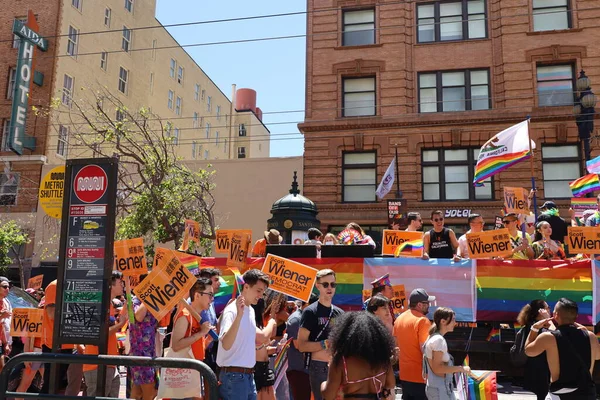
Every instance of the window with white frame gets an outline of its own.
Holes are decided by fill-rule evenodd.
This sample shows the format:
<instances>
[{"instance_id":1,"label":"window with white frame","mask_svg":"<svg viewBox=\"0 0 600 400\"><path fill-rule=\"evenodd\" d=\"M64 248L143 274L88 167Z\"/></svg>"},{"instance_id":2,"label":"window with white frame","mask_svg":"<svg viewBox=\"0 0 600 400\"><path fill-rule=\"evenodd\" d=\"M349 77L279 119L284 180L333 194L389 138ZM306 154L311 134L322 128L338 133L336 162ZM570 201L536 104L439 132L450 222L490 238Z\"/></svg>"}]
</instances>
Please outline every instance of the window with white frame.
<instances>
[{"instance_id":1,"label":"window with white frame","mask_svg":"<svg viewBox=\"0 0 600 400\"><path fill-rule=\"evenodd\" d=\"M491 108L489 77L489 70L479 70L443 71L434 72L420 73L418 78L419 86L419 110L421 113L432 112L444 112L474 110L486 110Z\"/></svg>"},{"instance_id":2,"label":"window with white frame","mask_svg":"<svg viewBox=\"0 0 600 400\"><path fill-rule=\"evenodd\" d=\"M176 66L176 60L172 58L170 60L170 64L169 73L171 78L175 78Z\"/></svg>"},{"instance_id":3,"label":"window with white frame","mask_svg":"<svg viewBox=\"0 0 600 400\"><path fill-rule=\"evenodd\" d=\"M168 93L168 108L172 110L173 110L174 100L174 92L171 90L169 90Z\"/></svg>"},{"instance_id":4,"label":"window with white frame","mask_svg":"<svg viewBox=\"0 0 600 400\"><path fill-rule=\"evenodd\" d=\"M199 120L199 116L197 112L194 112L193 117L193 128L198 128L199 124L198 126Z\"/></svg>"},{"instance_id":5,"label":"window with white frame","mask_svg":"<svg viewBox=\"0 0 600 400\"><path fill-rule=\"evenodd\" d=\"M542 146L542 157L544 197L548 199L571 198L572 194L568 183L578 178L582 175L580 161L579 147L576 143L571 145L546 145Z\"/></svg>"},{"instance_id":6,"label":"window with white frame","mask_svg":"<svg viewBox=\"0 0 600 400\"><path fill-rule=\"evenodd\" d=\"M440 1L433 3L419 4L417 7L417 38L419 43L487 38L487 32L486 23L487 15L486 4L484 0L463 0L454 2Z\"/></svg>"},{"instance_id":7,"label":"window with white frame","mask_svg":"<svg viewBox=\"0 0 600 400\"><path fill-rule=\"evenodd\" d=\"M58 134L58 138L56 154L60 156L65 157L67 156L68 142L68 127L64 126L63 124L59 125Z\"/></svg>"},{"instance_id":8,"label":"window with white frame","mask_svg":"<svg viewBox=\"0 0 600 400\"><path fill-rule=\"evenodd\" d=\"M125 9L129 12L133 12L133 1L135 0L124 0L124 5Z\"/></svg>"},{"instance_id":9,"label":"window with white frame","mask_svg":"<svg viewBox=\"0 0 600 400\"><path fill-rule=\"evenodd\" d=\"M62 104L63 104L70 107L72 103L73 92L74 88L74 78L66 74L65 73L63 81Z\"/></svg>"},{"instance_id":10,"label":"window with white frame","mask_svg":"<svg viewBox=\"0 0 600 400\"><path fill-rule=\"evenodd\" d=\"M239 137L245 137L247 134L245 124L239 124L239 128L238 133Z\"/></svg>"},{"instance_id":11,"label":"window with white frame","mask_svg":"<svg viewBox=\"0 0 600 400\"><path fill-rule=\"evenodd\" d=\"M9 135L10 123L10 119L5 119L3 120L2 131L2 137L0 145L0 151L9 151Z\"/></svg>"},{"instance_id":12,"label":"window with white frame","mask_svg":"<svg viewBox=\"0 0 600 400\"><path fill-rule=\"evenodd\" d=\"M211 96L208 96L207 99L207 112L211 112L212 108L211 103Z\"/></svg>"},{"instance_id":13,"label":"window with white frame","mask_svg":"<svg viewBox=\"0 0 600 400\"><path fill-rule=\"evenodd\" d=\"M199 101L200 97L200 85L196 83L195 85L194 98L195 101Z\"/></svg>"},{"instance_id":14,"label":"window with white frame","mask_svg":"<svg viewBox=\"0 0 600 400\"><path fill-rule=\"evenodd\" d=\"M102 53L101 51L100 62L100 68L105 71L106 71L107 67L108 52L104 51Z\"/></svg>"},{"instance_id":15,"label":"window with white frame","mask_svg":"<svg viewBox=\"0 0 600 400\"><path fill-rule=\"evenodd\" d=\"M175 114L177 115L181 115L182 101L181 97L178 96L176 99L175 110Z\"/></svg>"},{"instance_id":16,"label":"window with white frame","mask_svg":"<svg viewBox=\"0 0 600 400\"><path fill-rule=\"evenodd\" d=\"M82 9L82 4L83 0L72 0L72 6L78 10L81 11Z\"/></svg>"},{"instance_id":17,"label":"window with white frame","mask_svg":"<svg viewBox=\"0 0 600 400\"><path fill-rule=\"evenodd\" d=\"M537 66L537 80L538 106L559 106L572 105L574 101L574 82L575 78L573 64L561 64L559 65Z\"/></svg>"},{"instance_id":18,"label":"window with white frame","mask_svg":"<svg viewBox=\"0 0 600 400\"><path fill-rule=\"evenodd\" d=\"M342 177L342 202L372 202L376 201L376 165L376 152L372 151L365 152L343 152Z\"/></svg>"},{"instance_id":19,"label":"window with white frame","mask_svg":"<svg viewBox=\"0 0 600 400\"><path fill-rule=\"evenodd\" d=\"M179 143L180 129L178 128L174 128L173 131L173 135L172 140L173 138L173 143L174 145L178 145Z\"/></svg>"},{"instance_id":20,"label":"window with white frame","mask_svg":"<svg viewBox=\"0 0 600 400\"><path fill-rule=\"evenodd\" d=\"M19 36L15 34L13 36L13 41L12 46L13 48L17 48L20 46L20 42L21 40ZM27 17L19 17L14 19L17 20L23 23L26 23L27 21Z\"/></svg>"},{"instance_id":21,"label":"window with white frame","mask_svg":"<svg viewBox=\"0 0 600 400\"><path fill-rule=\"evenodd\" d=\"M198 145L197 141L193 141L192 144L192 150L191 148L192 155L192 159L196 159L198 154Z\"/></svg>"},{"instance_id":22,"label":"window with white frame","mask_svg":"<svg viewBox=\"0 0 600 400\"><path fill-rule=\"evenodd\" d=\"M118 90L123 93L127 95L128 79L128 70L122 67L120 67L118 85Z\"/></svg>"},{"instance_id":23,"label":"window with white frame","mask_svg":"<svg viewBox=\"0 0 600 400\"><path fill-rule=\"evenodd\" d=\"M68 30L67 45L67 54L71 56L75 56L77 55L78 45L78 33L79 33L78 29L74 28L73 26L69 26Z\"/></svg>"},{"instance_id":24,"label":"window with white frame","mask_svg":"<svg viewBox=\"0 0 600 400\"><path fill-rule=\"evenodd\" d=\"M219 131L216 131L215 136L215 144L218 145L219 143Z\"/></svg>"},{"instance_id":25,"label":"window with white frame","mask_svg":"<svg viewBox=\"0 0 600 400\"><path fill-rule=\"evenodd\" d=\"M479 155L480 148L464 148L462 149L425 149L422 153L422 177L423 201L430 201L486 200L493 200L493 182L490 177L483 182L484 186L476 187L472 184L475 166Z\"/></svg>"},{"instance_id":26,"label":"window with white frame","mask_svg":"<svg viewBox=\"0 0 600 400\"><path fill-rule=\"evenodd\" d=\"M14 96L16 77L16 68L10 67L8 73L8 81L6 97L8 99L12 99Z\"/></svg>"},{"instance_id":27,"label":"window with white frame","mask_svg":"<svg viewBox=\"0 0 600 400\"><path fill-rule=\"evenodd\" d=\"M110 28L112 12L110 8L106 7L105 9L104 18L104 24L105 26Z\"/></svg>"},{"instance_id":28,"label":"window with white frame","mask_svg":"<svg viewBox=\"0 0 600 400\"><path fill-rule=\"evenodd\" d=\"M205 131L206 139L209 139L210 138L210 134L211 124L207 122L206 125Z\"/></svg>"},{"instance_id":29,"label":"window with white frame","mask_svg":"<svg viewBox=\"0 0 600 400\"><path fill-rule=\"evenodd\" d=\"M11 172L7 173L0 173L0 205L6 206L9 205L16 205L17 203L18 188L20 179L19 173Z\"/></svg>"},{"instance_id":30,"label":"window with white frame","mask_svg":"<svg viewBox=\"0 0 600 400\"><path fill-rule=\"evenodd\" d=\"M179 66L178 69L177 77L177 81L179 84L183 84L184 76L184 68L181 66Z\"/></svg>"},{"instance_id":31,"label":"window with white frame","mask_svg":"<svg viewBox=\"0 0 600 400\"><path fill-rule=\"evenodd\" d=\"M246 148L244 147L238 147L237 150L237 158L240 159L246 158Z\"/></svg>"},{"instance_id":32,"label":"window with white frame","mask_svg":"<svg viewBox=\"0 0 600 400\"><path fill-rule=\"evenodd\" d=\"M571 28L569 4L569 0L533 0L533 31L562 30Z\"/></svg>"},{"instance_id":33,"label":"window with white frame","mask_svg":"<svg viewBox=\"0 0 600 400\"><path fill-rule=\"evenodd\" d=\"M122 50L128 52L130 51L131 41L131 35L132 35L131 31L132 30L123 25L122 40Z\"/></svg>"},{"instance_id":34,"label":"window with white frame","mask_svg":"<svg viewBox=\"0 0 600 400\"><path fill-rule=\"evenodd\" d=\"M204 151L204 159L207 160L209 159L209 150L207 149L205 150Z\"/></svg>"},{"instance_id":35,"label":"window with white frame","mask_svg":"<svg viewBox=\"0 0 600 400\"><path fill-rule=\"evenodd\" d=\"M365 9L363 10L347 10L343 12L343 23L342 46L354 46L375 44L375 9Z\"/></svg>"},{"instance_id":36,"label":"window with white frame","mask_svg":"<svg viewBox=\"0 0 600 400\"><path fill-rule=\"evenodd\" d=\"M364 116L371 116L376 114L376 102L375 81L375 77L367 77L363 78L343 78L343 117Z\"/></svg>"},{"instance_id":37,"label":"window with white frame","mask_svg":"<svg viewBox=\"0 0 600 400\"><path fill-rule=\"evenodd\" d=\"M217 105L216 108L216 117L217 121L220 121L221 113L221 106Z\"/></svg>"}]
</instances>

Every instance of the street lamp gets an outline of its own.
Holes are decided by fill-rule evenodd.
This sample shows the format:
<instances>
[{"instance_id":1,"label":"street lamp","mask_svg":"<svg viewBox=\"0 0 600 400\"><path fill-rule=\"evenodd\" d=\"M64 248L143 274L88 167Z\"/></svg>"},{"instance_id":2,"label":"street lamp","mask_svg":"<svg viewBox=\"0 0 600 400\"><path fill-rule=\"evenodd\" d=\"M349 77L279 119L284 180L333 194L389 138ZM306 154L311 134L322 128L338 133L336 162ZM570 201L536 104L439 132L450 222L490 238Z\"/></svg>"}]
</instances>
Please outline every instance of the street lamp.
<instances>
[{"instance_id":1,"label":"street lamp","mask_svg":"<svg viewBox=\"0 0 600 400\"><path fill-rule=\"evenodd\" d=\"M595 96L591 90L591 82L582 69L576 82L577 94L577 98L573 110L576 117L576 122L578 129L579 138L584 144L584 149L585 161L591 160L590 138L594 128L594 121L596 100Z\"/></svg>"}]
</instances>

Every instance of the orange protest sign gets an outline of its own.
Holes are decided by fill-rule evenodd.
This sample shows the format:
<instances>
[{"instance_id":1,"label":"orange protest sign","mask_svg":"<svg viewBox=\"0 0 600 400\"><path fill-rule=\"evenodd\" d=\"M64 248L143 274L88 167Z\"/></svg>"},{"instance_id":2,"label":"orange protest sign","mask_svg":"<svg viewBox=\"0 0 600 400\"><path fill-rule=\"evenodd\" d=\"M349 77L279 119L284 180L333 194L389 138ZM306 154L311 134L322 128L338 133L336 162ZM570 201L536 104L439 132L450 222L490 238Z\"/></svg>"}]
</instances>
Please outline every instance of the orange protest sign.
<instances>
[{"instance_id":1,"label":"orange protest sign","mask_svg":"<svg viewBox=\"0 0 600 400\"><path fill-rule=\"evenodd\" d=\"M391 300L394 312L395 315L400 314L405 311L407 307L405 287L402 283L401 285L394 285L393 290L394 294Z\"/></svg>"},{"instance_id":2,"label":"orange protest sign","mask_svg":"<svg viewBox=\"0 0 600 400\"><path fill-rule=\"evenodd\" d=\"M124 276L137 276L147 274L148 270L143 241L143 238L134 238L136 239L131 239L116 241L114 243L114 256L115 260L114 269L123 273Z\"/></svg>"},{"instance_id":3,"label":"orange protest sign","mask_svg":"<svg viewBox=\"0 0 600 400\"><path fill-rule=\"evenodd\" d=\"M10 328L10 336L31 337L42 337L42 323L44 310L35 308L16 308L12 310L12 318Z\"/></svg>"},{"instance_id":4,"label":"orange protest sign","mask_svg":"<svg viewBox=\"0 0 600 400\"><path fill-rule=\"evenodd\" d=\"M189 248L189 243L194 242L198 244L200 243L200 227L199 223L193 220L185 219L183 240L181 245L178 251L187 251Z\"/></svg>"},{"instance_id":5,"label":"orange protest sign","mask_svg":"<svg viewBox=\"0 0 600 400\"><path fill-rule=\"evenodd\" d=\"M224 229L220 229L216 231L215 253L220 254L227 254L230 248L230 244L234 233L245 234L249 236L251 243L252 231L250 230L238 230Z\"/></svg>"},{"instance_id":6,"label":"orange protest sign","mask_svg":"<svg viewBox=\"0 0 600 400\"><path fill-rule=\"evenodd\" d=\"M316 280L317 269L308 266L285 258L268 254L263 265L262 272L268 274L272 282L269 288L276 291L293 297L303 301L308 302Z\"/></svg>"},{"instance_id":7,"label":"orange protest sign","mask_svg":"<svg viewBox=\"0 0 600 400\"><path fill-rule=\"evenodd\" d=\"M28 281L27 288L29 288L36 289L36 290L41 288L43 283L43 275L36 275L38 276L31 277Z\"/></svg>"},{"instance_id":8,"label":"orange protest sign","mask_svg":"<svg viewBox=\"0 0 600 400\"><path fill-rule=\"evenodd\" d=\"M410 256L421 257L423 250L423 232L413 232L390 230L384 230L383 233L382 254L385 255Z\"/></svg>"},{"instance_id":9,"label":"orange protest sign","mask_svg":"<svg viewBox=\"0 0 600 400\"><path fill-rule=\"evenodd\" d=\"M240 231L235 231L231 237L230 246L227 255L226 267L235 267L242 271L245 267L246 263L246 259L248 255L249 245L250 247L251 236L247 234Z\"/></svg>"},{"instance_id":10,"label":"orange protest sign","mask_svg":"<svg viewBox=\"0 0 600 400\"><path fill-rule=\"evenodd\" d=\"M568 227L568 236L567 236L569 251L573 253L584 254L600 254L600 227Z\"/></svg>"},{"instance_id":11,"label":"orange protest sign","mask_svg":"<svg viewBox=\"0 0 600 400\"><path fill-rule=\"evenodd\" d=\"M504 203L507 213L529 214L528 201L528 195L527 191L523 188L515 187L504 187Z\"/></svg>"},{"instance_id":12,"label":"orange protest sign","mask_svg":"<svg viewBox=\"0 0 600 400\"><path fill-rule=\"evenodd\" d=\"M362 292L362 299L363 303L364 303L372 297L372 290L367 289L363 289Z\"/></svg>"},{"instance_id":13,"label":"orange protest sign","mask_svg":"<svg viewBox=\"0 0 600 400\"><path fill-rule=\"evenodd\" d=\"M475 233L467 233L466 235L469 257L473 259L508 256L512 255L512 247L510 241L510 236L507 228L497 229L499 230L486 231Z\"/></svg>"},{"instance_id":14,"label":"orange protest sign","mask_svg":"<svg viewBox=\"0 0 600 400\"><path fill-rule=\"evenodd\" d=\"M170 250L164 249L155 255L156 268L133 290L134 294L144 303L157 320L160 320L171 311L176 304L182 299L187 297L189 293L189 289L195 284L196 279L180 261L176 255Z\"/></svg>"}]
</instances>

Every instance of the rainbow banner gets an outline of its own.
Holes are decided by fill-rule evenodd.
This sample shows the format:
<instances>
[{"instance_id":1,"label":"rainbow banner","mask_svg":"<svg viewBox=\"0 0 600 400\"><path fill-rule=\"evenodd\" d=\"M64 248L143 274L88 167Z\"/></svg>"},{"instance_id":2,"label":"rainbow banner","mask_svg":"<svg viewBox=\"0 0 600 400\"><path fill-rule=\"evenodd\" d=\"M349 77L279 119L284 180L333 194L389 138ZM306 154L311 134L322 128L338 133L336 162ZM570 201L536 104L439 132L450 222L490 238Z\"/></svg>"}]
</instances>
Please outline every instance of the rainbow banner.
<instances>
[{"instance_id":1,"label":"rainbow banner","mask_svg":"<svg viewBox=\"0 0 600 400\"><path fill-rule=\"evenodd\" d=\"M592 293L593 289L592 280L592 272L590 260L572 261L557 260L553 261L539 261L518 260L502 261L479 259L476 265L477 286L476 291L477 307L477 321L503 321L510 322L515 321L519 312L524 305L535 299L544 299L552 309L559 298L565 297L577 302L579 309L578 322L587 325L592 325Z\"/></svg>"},{"instance_id":2,"label":"rainbow banner","mask_svg":"<svg viewBox=\"0 0 600 400\"><path fill-rule=\"evenodd\" d=\"M530 150L536 147L534 142L530 141L528 128L529 120L527 120L510 127L499 133L486 142L480 150L476 167L475 168L473 185L482 185L484 180L521 161L528 159L530 156Z\"/></svg>"},{"instance_id":3,"label":"rainbow banner","mask_svg":"<svg viewBox=\"0 0 600 400\"><path fill-rule=\"evenodd\" d=\"M593 266L593 309L592 313L594 317L593 324L600 322L600 261L594 260L592 264Z\"/></svg>"},{"instance_id":4,"label":"rainbow banner","mask_svg":"<svg viewBox=\"0 0 600 400\"><path fill-rule=\"evenodd\" d=\"M468 376L465 374L457 374L457 398L460 400L498 400L496 371L479 371L475 370Z\"/></svg>"},{"instance_id":5,"label":"rainbow banner","mask_svg":"<svg viewBox=\"0 0 600 400\"><path fill-rule=\"evenodd\" d=\"M588 174L569 183L569 186L572 192L574 197L580 197L588 193L596 190L600 190L600 182L597 174Z\"/></svg>"},{"instance_id":6,"label":"rainbow banner","mask_svg":"<svg viewBox=\"0 0 600 400\"><path fill-rule=\"evenodd\" d=\"M175 250L173 251L180 261L188 270L188 271L194 275L199 275L200 271L199 265L202 257Z\"/></svg>"},{"instance_id":7,"label":"rainbow banner","mask_svg":"<svg viewBox=\"0 0 600 400\"><path fill-rule=\"evenodd\" d=\"M475 321L474 274L475 261L463 260L459 262L453 262L447 259L436 259L424 260L413 258L364 258L363 283L364 289L372 289L371 282L389 272L392 285L404 284L407 295L416 288L425 288L430 296L436 296L436 302L430 311L431 315L438 305L452 308L456 314L456 320L470 322Z\"/></svg>"},{"instance_id":8,"label":"rainbow banner","mask_svg":"<svg viewBox=\"0 0 600 400\"><path fill-rule=\"evenodd\" d=\"M583 198L571 198L571 208L573 211L575 217L582 217L585 210L594 210L598 207L596 203L598 199L594 198L581 197ZM582 222L585 223L585 221Z\"/></svg>"}]
</instances>

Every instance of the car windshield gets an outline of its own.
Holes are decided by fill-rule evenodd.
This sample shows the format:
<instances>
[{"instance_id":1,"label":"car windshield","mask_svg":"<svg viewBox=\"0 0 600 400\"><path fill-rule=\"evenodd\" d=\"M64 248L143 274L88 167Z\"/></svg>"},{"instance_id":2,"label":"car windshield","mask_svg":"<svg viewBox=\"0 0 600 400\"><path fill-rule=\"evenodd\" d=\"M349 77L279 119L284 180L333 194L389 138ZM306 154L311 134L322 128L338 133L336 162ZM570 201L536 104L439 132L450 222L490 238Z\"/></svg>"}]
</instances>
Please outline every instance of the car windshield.
<instances>
[{"instance_id":1,"label":"car windshield","mask_svg":"<svg viewBox=\"0 0 600 400\"><path fill-rule=\"evenodd\" d=\"M38 308L38 302L31 296L26 292L17 286L12 286L8 295L8 299L13 309L14 308Z\"/></svg>"}]
</instances>

